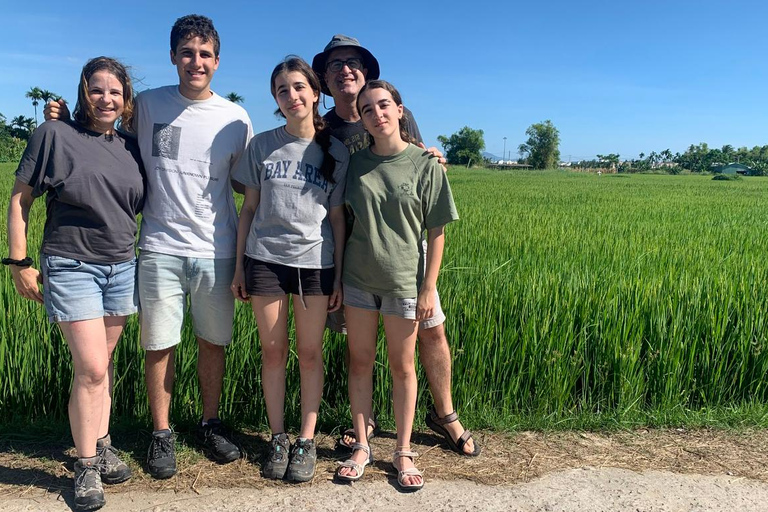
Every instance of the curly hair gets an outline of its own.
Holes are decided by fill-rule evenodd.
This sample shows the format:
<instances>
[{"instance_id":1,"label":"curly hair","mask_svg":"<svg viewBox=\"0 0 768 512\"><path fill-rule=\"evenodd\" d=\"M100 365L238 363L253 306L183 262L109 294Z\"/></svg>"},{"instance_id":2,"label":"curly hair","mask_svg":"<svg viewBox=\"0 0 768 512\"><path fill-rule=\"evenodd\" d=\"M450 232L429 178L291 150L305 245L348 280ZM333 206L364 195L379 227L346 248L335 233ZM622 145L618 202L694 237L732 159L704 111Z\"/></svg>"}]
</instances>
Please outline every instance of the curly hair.
<instances>
[{"instance_id":1,"label":"curly hair","mask_svg":"<svg viewBox=\"0 0 768 512\"><path fill-rule=\"evenodd\" d=\"M194 37L200 37L203 43L212 42L214 49L214 56L218 57L220 50L220 39L211 19L201 15L192 14L181 17L177 19L172 28L170 36L170 45L171 51L175 54L180 41L184 41Z\"/></svg>"}]
</instances>

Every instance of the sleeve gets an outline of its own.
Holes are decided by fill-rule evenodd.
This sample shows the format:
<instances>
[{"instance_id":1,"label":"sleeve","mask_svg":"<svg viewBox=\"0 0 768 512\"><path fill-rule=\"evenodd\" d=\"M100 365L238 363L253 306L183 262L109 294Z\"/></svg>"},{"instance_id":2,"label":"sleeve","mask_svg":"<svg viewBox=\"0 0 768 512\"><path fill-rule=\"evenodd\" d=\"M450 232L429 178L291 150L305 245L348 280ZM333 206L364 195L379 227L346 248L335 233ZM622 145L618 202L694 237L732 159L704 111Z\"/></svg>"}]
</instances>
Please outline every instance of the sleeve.
<instances>
[{"instance_id":1,"label":"sleeve","mask_svg":"<svg viewBox=\"0 0 768 512\"><path fill-rule=\"evenodd\" d=\"M333 175L335 183L334 188L330 197L330 206L332 207L344 205L345 200L346 176L348 170L350 155L344 144L332 137L332 155L337 161Z\"/></svg>"},{"instance_id":2,"label":"sleeve","mask_svg":"<svg viewBox=\"0 0 768 512\"><path fill-rule=\"evenodd\" d=\"M426 229L442 226L459 219L449 183L441 167L435 159L428 159L426 168L423 175L425 182L423 187L422 202L424 225Z\"/></svg>"},{"instance_id":3,"label":"sleeve","mask_svg":"<svg viewBox=\"0 0 768 512\"><path fill-rule=\"evenodd\" d=\"M232 178L237 181L250 188L261 189L261 172L263 164L258 147L258 136L252 138L241 156L236 163L232 171Z\"/></svg>"},{"instance_id":4,"label":"sleeve","mask_svg":"<svg viewBox=\"0 0 768 512\"><path fill-rule=\"evenodd\" d=\"M405 127L407 133L415 140L414 144L423 143L423 139L413 114L408 108L404 107L404 111Z\"/></svg>"},{"instance_id":5,"label":"sleeve","mask_svg":"<svg viewBox=\"0 0 768 512\"><path fill-rule=\"evenodd\" d=\"M230 172L231 178L242 183L247 184L235 176L235 171L237 168L239 163L247 154L250 146L250 142L253 138L253 133L251 121L247 113L243 113L242 120L244 124L244 129L241 133L241 138L238 142L238 151L233 156Z\"/></svg>"},{"instance_id":6,"label":"sleeve","mask_svg":"<svg viewBox=\"0 0 768 512\"><path fill-rule=\"evenodd\" d=\"M40 197L54 184L56 167L54 164L53 151L55 147L55 132L48 123L44 123L34 132L29 141L15 173L17 179L34 188L32 192L33 197ZM65 121L54 121L60 123Z\"/></svg>"}]
</instances>

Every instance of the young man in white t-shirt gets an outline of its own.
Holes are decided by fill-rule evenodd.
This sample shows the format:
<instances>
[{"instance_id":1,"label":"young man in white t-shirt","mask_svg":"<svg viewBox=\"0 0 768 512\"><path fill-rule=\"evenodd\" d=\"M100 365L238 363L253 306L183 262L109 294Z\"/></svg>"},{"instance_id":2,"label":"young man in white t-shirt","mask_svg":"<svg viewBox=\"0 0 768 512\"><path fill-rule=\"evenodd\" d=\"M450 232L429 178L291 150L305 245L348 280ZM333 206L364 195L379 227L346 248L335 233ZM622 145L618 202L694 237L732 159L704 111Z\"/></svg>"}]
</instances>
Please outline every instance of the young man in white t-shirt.
<instances>
[{"instance_id":1,"label":"young man in white t-shirt","mask_svg":"<svg viewBox=\"0 0 768 512\"><path fill-rule=\"evenodd\" d=\"M203 415L197 431L197 438L218 462L231 462L241 455L217 416L224 372L225 346L231 342L234 301L229 289L235 270L237 213L230 183L230 173L253 133L245 110L214 93L209 85L219 64L219 37L210 19L195 15L178 18L172 29L170 57L179 74L179 85L145 91L137 97L136 126L141 153L147 173L147 195L141 228L138 278L141 309L141 342L146 351L146 379L154 430L147 461L149 472L157 478L168 478L176 472L173 438L169 423L169 413L174 375L174 351L181 338L181 330L188 299L194 332L198 343L198 375L203 404Z\"/></svg>"},{"instance_id":2,"label":"young man in white t-shirt","mask_svg":"<svg viewBox=\"0 0 768 512\"><path fill-rule=\"evenodd\" d=\"M140 234L138 279L141 310L141 342L146 351L146 380L154 429L147 462L149 472L156 478L169 478L176 473L174 437L168 420L174 379L174 348L181 340L181 330L188 301L198 347L198 375L203 404L203 415L195 436L218 462L231 462L241 455L217 416L224 372L225 346L231 342L235 300L229 289L235 270L237 214L229 175L252 135L251 123L245 110L213 92L209 86L219 63L220 40L211 20L203 16L191 15L177 19L171 31L170 57L179 74L179 84L145 91L137 96L134 124L147 176L147 190ZM50 103L46 108L46 120L69 114L62 104Z\"/></svg>"}]
</instances>

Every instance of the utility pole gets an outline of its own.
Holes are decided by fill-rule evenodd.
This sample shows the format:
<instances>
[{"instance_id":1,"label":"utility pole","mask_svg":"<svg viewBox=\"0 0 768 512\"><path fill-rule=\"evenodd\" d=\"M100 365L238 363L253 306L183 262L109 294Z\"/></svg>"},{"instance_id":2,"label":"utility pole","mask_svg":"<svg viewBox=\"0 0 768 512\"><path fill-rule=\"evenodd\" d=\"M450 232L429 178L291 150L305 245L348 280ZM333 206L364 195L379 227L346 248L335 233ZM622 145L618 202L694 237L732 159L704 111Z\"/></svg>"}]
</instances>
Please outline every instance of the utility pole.
<instances>
[{"instance_id":1,"label":"utility pole","mask_svg":"<svg viewBox=\"0 0 768 512\"><path fill-rule=\"evenodd\" d=\"M503 137L504 145L504 149L502 155L502 161L505 158L506 154L506 144L507 136Z\"/></svg>"}]
</instances>

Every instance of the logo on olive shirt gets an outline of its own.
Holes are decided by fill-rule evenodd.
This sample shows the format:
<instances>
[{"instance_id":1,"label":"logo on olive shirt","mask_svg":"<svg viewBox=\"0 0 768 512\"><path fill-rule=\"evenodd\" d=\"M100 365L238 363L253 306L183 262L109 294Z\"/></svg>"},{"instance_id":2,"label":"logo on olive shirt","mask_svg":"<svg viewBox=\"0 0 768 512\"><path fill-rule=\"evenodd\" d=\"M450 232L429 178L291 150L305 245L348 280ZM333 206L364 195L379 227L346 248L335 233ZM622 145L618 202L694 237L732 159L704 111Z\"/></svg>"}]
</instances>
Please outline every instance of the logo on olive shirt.
<instances>
[{"instance_id":1,"label":"logo on olive shirt","mask_svg":"<svg viewBox=\"0 0 768 512\"><path fill-rule=\"evenodd\" d=\"M407 183L403 183L398 186L398 195L401 196L408 196L412 194L412 188L411 184Z\"/></svg>"}]
</instances>

